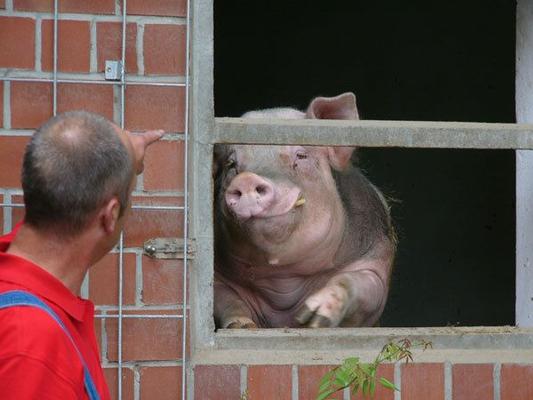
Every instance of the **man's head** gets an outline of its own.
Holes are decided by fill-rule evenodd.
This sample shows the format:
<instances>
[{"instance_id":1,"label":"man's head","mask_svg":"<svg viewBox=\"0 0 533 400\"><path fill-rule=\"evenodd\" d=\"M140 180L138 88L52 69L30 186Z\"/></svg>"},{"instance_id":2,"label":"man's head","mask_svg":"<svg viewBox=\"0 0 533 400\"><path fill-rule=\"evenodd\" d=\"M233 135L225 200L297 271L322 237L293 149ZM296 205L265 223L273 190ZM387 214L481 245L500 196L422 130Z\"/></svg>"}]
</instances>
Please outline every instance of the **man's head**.
<instances>
[{"instance_id":1,"label":"man's head","mask_svg":"<svg viewBox=\"0 0 533 400\"><path fill-rule=\"evenodd\" d=\"M128 133L124 133L104 118L94 114L82 111L74 111L61 114L51 119L37 130L28 145L25 152L22 173L22 184L26 209L25 222L38 229L52 232L61 236L72 236L81 232L104 204L112 198L116 198L119 218L127 208L132 184L137 168L134 163L135 159Z\"/></svg>"}]
</instances>

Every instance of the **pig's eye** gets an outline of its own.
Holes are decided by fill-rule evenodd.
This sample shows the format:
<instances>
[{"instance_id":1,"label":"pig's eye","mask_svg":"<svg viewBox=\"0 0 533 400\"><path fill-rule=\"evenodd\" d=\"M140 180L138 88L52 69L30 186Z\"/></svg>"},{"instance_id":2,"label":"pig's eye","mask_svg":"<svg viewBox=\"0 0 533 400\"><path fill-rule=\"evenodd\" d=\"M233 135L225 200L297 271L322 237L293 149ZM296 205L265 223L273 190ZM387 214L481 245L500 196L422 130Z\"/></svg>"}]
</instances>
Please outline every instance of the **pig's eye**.
<instances>
[{"instance_id":1,"label":"pig's eye","mask_svg":"<svg viewBox=\"0 0 533 400\"><path fill-rule=\"evenodd\" d=\"M299 152L296 155L297 159L301 160L303 159L307 159L308 157L307 153Z\"/></svg>"},{"instance_id":2,"label":"pig's eye","mask_svg":"<svg viewBox=\"0 0 533 400\"><path fill-rule=\"evenodd\" d=\"M226 161L225 168L228 169L235 168L236 166L236 161L233 159L229 159Z\"/></svg>"}]
</instances>

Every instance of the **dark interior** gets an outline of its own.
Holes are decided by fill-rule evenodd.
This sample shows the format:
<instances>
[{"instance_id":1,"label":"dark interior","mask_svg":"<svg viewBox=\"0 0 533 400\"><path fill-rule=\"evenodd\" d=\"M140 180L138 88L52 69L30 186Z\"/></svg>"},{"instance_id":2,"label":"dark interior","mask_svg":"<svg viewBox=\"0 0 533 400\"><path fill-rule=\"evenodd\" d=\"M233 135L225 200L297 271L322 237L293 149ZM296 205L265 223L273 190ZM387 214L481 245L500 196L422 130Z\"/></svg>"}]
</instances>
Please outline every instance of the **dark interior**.
<instances>
[{"instance_id":1,"label":"dark interior","mask_svg":"<svg viewBox=\"0 0 533 400\"><path fill-rule=\"evenodd\" d=\"M215 2L215 112L217 116L238 116L248 110L280 106L306 107L310 99L318 95L332 96L347 91L355 92L362 119L503 122L515 122L514 102L515 68L515 2L510 0L449 2L345 1L312 2L307 1L253 2L224 0ZM514 325L515 279L515 153L507 150L408 149L399 148L365 148L359 150L360 164L370 178L392 201L392 212L399 238L399 245L388 303L381 322L381 326Z\"/></svg>"}]
</instances>

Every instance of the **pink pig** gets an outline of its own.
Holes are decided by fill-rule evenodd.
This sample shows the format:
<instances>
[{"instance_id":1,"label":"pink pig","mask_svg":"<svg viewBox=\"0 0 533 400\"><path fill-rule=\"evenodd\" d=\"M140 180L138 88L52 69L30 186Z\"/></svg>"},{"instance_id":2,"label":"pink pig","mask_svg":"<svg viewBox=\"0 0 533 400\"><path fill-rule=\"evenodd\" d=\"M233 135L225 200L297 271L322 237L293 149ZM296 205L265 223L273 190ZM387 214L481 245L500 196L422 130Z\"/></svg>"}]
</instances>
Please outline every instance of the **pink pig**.
<instances>
[{"instance_id":1,"label":"pink pig","mask_svg":"<svg viewBox=\"0 0 533 400\"><path fill-rule=\"evenodd\" d=\"M214 317L218 328L242 328L372 326L377 323L386 303L389 281L395 250L395 237L385 199L378 189L369 182L351 160L354 147L216 145L215 150L215 249ZM346 93L335 97L318 97L311 102L306 113L291 108L279 108L248 112L243 118L322 119L359 119L354 94Z\"/></svg>"}]
</instances>

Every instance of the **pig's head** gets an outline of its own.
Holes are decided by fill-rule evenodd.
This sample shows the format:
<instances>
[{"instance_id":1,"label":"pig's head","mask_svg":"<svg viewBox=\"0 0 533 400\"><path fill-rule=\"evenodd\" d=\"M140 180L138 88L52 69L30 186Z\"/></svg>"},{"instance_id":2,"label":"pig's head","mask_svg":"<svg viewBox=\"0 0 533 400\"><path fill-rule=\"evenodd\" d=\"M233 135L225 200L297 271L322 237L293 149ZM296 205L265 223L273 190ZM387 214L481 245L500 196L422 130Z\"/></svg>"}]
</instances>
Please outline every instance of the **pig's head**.
<instances>
[{"instance_id":1,"label":"pig's head","mask_svg":"<svg viewBox=\"0 0 533 400\"><path fill-rule=\"evenodd\" d=\"M230 251L234 257L251 262L255 265L286 265L313 257L331 258L331 249L336 249L343 235L345 214L332 173L332 169L341 171L350 168L353 147L232 145L216 145L215 150L215 176L218 228L224 243L217 243L225 251ZM306 113L294 109L282 108L248 112L242 118L271 118L294 119L314 118L325 119L358 119L355 97L351 92L332 98L318 97L311 102Z\"/></svg>"}]
</instances>

